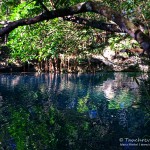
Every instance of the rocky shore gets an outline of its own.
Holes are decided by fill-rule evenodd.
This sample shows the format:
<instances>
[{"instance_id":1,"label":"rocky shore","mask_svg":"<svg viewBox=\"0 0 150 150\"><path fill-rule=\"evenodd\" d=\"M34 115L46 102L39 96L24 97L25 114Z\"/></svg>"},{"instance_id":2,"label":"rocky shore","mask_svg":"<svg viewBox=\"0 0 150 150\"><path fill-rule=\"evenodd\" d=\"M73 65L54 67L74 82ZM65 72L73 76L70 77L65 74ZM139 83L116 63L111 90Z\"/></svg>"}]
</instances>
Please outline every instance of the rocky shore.
<instances>
[{"instance_id":1,"label":"rocky shore","mask_svg":"<svg viewBox=\"0 0 150 150\"><path fill-rule=\"evenodd\" d=\"M40 61L40 62L36 60L24 63L23 63L18 60L15 61L10 63L8 55L6 55L6 51L1 51L0 54L0 72L70 72L74 73L81 72L92 72L94 73L100 71L126 71L131 72L129 71L136 72L136 71L149 72L150 70L150 62L148 58L142 57L135 55L129 57L126 53L121 53L117 54L113 51L109 49L105 49L102 54L96 55L88 55L84 57L68 56L60 55L59 58L52 58L44 61Z\"/></svg>"}]
</instances>

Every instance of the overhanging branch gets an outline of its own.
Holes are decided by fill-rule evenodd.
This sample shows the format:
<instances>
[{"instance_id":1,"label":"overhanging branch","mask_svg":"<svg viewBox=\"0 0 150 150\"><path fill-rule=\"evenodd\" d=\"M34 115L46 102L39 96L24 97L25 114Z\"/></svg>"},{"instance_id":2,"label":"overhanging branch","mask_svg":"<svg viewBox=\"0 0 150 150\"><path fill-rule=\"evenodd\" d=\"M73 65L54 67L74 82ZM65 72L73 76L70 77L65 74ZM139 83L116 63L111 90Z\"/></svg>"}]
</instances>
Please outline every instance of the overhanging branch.
<instances>
[{"instance_id":1,"label":"overhanging branch","mask_svg":"<svg viewBox=\"0 0 150 150\"><path fill-rule=\"evenodd\" d=\"M10 23L4 28L0 30L0 36L4 36L3 35L8 33L19 26L21 26L33 24L46 20L53 19L58 17L62 17L76 14L88 12L93 12L102 15L108 19L108 20L112 20L114 22L119 26L121 30L126 32L127 33L136 40L147 53L150 57L150 38L146 35L137 27L131 22L126 18L122 16L117 12L99 2L83 2L71 7L67 8L50 11L47 11L33 18L28 18L15 21Z\"/></svg>"},{"instance_id":2,"label":"overhanging branch","mask_svg":"<svg viewBox=\"0 0 150 150\"><path fill-rule=\"evenodd\" d=\"M74 6L68 8L55 10L51 11L46 11L43 13L34 17L35 18L30 18L22 19L12 22L9 23L6 27L1 29L0 32L0 36L4 36L2 35L7 34L19 26L21 26L33 24L46 20L53 19L58 17L62 17L71 15L85 12L96 12L96 8L92 7L94 6L95 3L95 5L99 4L99 9L102 9L103 7L104 6L100 4L102 3L96 2L83 2L85 3L80 3ZM83 20L84 19L79 19L81 20L83 21L83 22L81 22L85 25L84 23L87 22L87 24L91 25L93 27L99 26L100 27L100 25L98 25L98 22L94 21L96 22L89 21L85 19L84 21ZM101 28L105 28L103 27L101 25ZM109 8L108 11L110 11ZM97 13L99 13L98 11ZM95 26L94 24L95 22ZM122 31L124 31L123 29ZM108 29L108 26L107 27Z\"/></svg>"},{"instance_id":3,"label":"overhanging branch","mask_svg":"<svg viewBox=\"0 0 150 150\"><path fill-rule=\"evenodd\" d=\"M125 33L125 31L123 31L115 24L107 23L101 22L103 21L90 20L83 18L75 16L66 16L62 18L66 21L70 21L75 23L84 25L96 28L102 30L113 32L121 33Z\"/></svg>"}]
</instances>

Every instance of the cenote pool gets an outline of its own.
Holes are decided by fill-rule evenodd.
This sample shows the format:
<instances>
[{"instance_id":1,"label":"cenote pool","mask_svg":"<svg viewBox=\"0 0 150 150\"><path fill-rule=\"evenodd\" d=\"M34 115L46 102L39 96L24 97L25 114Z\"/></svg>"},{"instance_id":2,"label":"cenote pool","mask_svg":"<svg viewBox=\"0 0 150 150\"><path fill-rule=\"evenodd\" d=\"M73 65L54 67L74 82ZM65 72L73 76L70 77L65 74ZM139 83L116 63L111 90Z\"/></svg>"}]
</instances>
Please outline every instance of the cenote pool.
<instances>
[{"instance_id":1,"label":"cenote pool","mask_svg":"<svg viewBox=\"0 0 150 150\"><path fill-rule=\"evenodd\" d=\"M34 73L15 73L13 74L0 74L0 148L3 150L70 150L134 150L150 149L150 78L149 74L135 73L108 73L86 74L60 74Z\"/></svg>"}]
</instances>

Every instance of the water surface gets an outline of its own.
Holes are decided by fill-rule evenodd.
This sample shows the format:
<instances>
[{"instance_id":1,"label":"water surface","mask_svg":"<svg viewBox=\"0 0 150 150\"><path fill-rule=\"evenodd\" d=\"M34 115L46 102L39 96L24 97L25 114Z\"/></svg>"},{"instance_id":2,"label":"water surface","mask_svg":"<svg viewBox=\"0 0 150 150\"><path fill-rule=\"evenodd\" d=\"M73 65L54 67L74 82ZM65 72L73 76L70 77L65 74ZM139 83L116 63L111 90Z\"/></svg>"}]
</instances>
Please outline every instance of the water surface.
<instances>
[{"instance_id":1,"label":"water surface","mask_svg":"<svg viewBox=\"0 0 150 150\"><path fill-rule=\"evenodd\" d=\"M149 128L150 124L150 105L149 92L150 94L149 85L149 74L131 73L109 73L87 74L45 74L47 73L39 74L38 73L32 74L31 73L25 74L17 73L15 74L0 74L0 145L1 149L24 150L28 149L31 150L76 150L100 150L139 149L146 149L150 148L150 132ZM143 146L140 144L146 144Z\"/></svg>"}]
</instances>

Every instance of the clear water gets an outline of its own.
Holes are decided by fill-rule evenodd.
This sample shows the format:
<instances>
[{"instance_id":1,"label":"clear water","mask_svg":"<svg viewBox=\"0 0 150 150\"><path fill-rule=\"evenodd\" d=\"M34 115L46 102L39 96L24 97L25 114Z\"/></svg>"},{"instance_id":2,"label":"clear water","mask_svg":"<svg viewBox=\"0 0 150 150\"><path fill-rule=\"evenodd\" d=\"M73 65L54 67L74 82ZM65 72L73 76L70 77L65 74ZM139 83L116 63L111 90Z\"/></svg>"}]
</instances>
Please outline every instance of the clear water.
<instances>
[{"instance_id":1,"label":"clear water","mask_svg":"<svg viewBox=\"0 0 150 150\"><path fill-rule=\"evenodd\" d=\"M149 82L142 83L149 80L149 74L131 73L109 73L87 74L64 74L60 75L56 74L33 74L29 73L27 74L0 74L0 149L21 150L99 150L113 150L132 149L137 150L150 148L150 113ZM138 82L134 79L138 79Z\"/></svg>"}]
</instances>

